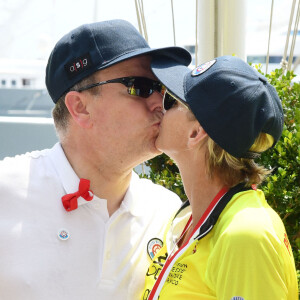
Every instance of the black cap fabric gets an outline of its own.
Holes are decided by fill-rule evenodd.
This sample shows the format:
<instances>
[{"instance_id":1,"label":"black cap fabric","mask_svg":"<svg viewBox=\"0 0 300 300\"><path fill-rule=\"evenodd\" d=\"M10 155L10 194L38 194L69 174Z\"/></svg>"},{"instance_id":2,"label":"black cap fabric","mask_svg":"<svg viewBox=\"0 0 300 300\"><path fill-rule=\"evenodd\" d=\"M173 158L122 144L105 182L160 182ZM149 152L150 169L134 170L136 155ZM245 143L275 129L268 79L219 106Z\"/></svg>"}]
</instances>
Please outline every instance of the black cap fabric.
<instances>
[{"instance_id":1,"label":"black cap fabric","mask_svg":"<svg viewBox=\"0 0 300 300\"><path fill-rule=\"evenodd\" d=\"M170 92L188 104L198 121L210 137L223 149L235 157L240 158L251 158L249 151L255 140L261 132L271 135L274 139L274 145L280 137L283 129L283 112L280 100L274 87L268 83L267 79L248 64L239 58L231 56L222 56L199 66L192 71L186 66L179 65L175 62L167 59L157 58L152 61L152 69L154 73Z\"/></svg>"},{"instance_id":2,"label":"black cap fabric","mask_svg":"<svg viewBox=\"0 0 300 300\"><path fill-rule=\"evenodd\" d=\"M46 69L46 85L49 93L54 103L75 84L97 71L108 67L120 62L143 54L160 55L166 56L173 59L177 62L185 65L189 65L191 61L191 56L189 52L182 48L178 47L172 47L157 49L151 49L145 40L134 27L129 22L122 20L113 20L83 25L73 30L60 39L50 55Z\"/></svg>"}]
</instances>

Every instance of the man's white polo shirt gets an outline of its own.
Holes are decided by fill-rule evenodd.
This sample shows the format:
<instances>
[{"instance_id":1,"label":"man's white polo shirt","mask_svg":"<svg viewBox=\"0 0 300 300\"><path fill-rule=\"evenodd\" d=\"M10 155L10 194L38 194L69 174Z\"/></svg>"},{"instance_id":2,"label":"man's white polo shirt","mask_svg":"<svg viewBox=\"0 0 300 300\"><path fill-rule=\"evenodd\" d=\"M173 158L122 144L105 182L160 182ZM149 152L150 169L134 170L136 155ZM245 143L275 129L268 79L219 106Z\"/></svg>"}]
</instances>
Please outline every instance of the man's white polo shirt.
<instances>
[{"instance_id":1,"label":"man's white polo shirt","mask_svg":"<svg viewBox=\"0 0 300 300\"><path fill-rule=\"evenodd\" d=\"M144 283L145 273L150 262L148 242L156 238L163 240L162 236L166 223L178 208L181 202L176 195L148 180L141 179L134 173L127 193L119 209L109 218L106 200L95 197L89 202L79 198L79 208L68 213L63 207L61 197L68 193L72 193L78 190L79 179L66 158L60 144L56 144L52 149L34 152L12 158L6 158L0 164L0 298L7 300L41 300L78 299L83 300L110 299L131 300L140 299Z\"/></svg>"}]
</instances>

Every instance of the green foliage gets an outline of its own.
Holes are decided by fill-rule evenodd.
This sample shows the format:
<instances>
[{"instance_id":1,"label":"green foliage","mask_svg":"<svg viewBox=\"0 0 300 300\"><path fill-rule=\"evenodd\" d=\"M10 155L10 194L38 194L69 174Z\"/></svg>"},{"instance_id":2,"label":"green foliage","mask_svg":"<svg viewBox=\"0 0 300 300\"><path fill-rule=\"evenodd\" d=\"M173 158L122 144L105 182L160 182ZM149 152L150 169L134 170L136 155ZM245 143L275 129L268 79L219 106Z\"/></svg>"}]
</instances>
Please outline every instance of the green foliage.
<instances>
[{"instance_id":1,"label":"green foliage","mask_svg":"<svg viewBox=\"0 0 300 300\"><path fill-rule=\"evenodd\" d=\"M275 71L265 75L269 81L276 89L282 103L285 119L282 136L274 148L266 152L261 156L260 163L268 168L275 168L271 176L269 176L262 186L269 204L276 210L284 222L290 241L294 255L297 269L300 269L300 177L300 84L292 81L295 76L292 72L288 72L284 76L281 69L276 69Z\"/></svg>"},{"instance_id":2,"label":"green foliage","mask_svg":"<svg viewBox=\"0 0 300 300\"><path fill-rule=\"evenodd\" d=\"M150 179L154 182L163 186L176 193L181 199L183 201L187 200L187 196L185 194L183 185L180 174L178 168L174 162L165 154L163 154L144 163L150 167L150 175L142 175L145 177Z\"/></svg>"},{"instance_id":3,"label":"green foliage","mask_svg":"<svg viewBox=\"0 0 300 300\"><path fill-rule=\"evenodd\" d=\"M294 254L297 269L300 270L300 226L299 222L300 218L300 86L299 82L292 82L295 76L292 72L288 72L285 76L280 68L275 71L265 75L271 84L275 87L282 102L285 117L283 133L281 138L275 147L265 152L261 157L259 162L266 167L273 170L272 174L266 180L261 187L265 193L268 202L281 217L285 225ZM183 201L187 199L183 187L180 175L177 167L169 157L163 154L145 163L151 168L150 175L142 175L149 178L153 181L164 186L178 194ZM262 73L259 66L255 66L258 71Z\"/></svg>"}]
</instances>

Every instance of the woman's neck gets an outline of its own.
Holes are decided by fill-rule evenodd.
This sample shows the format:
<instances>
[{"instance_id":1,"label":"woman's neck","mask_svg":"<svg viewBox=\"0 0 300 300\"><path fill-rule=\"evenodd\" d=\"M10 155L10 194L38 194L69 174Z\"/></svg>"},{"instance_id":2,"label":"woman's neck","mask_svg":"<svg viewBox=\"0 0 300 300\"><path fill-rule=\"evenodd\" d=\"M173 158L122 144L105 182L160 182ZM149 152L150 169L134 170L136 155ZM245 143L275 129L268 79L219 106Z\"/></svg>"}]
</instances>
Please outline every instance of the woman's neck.
<instances>
[{"instance_id":1,"label":"woman's neck","mask_svg":"<svg viewBox=\"0 0 300 300\"><path fill-rule=\"evenodd\" d=\"M183 161L176 161L180 171L185 191L191 205L193 219L192 230L194 228L212 201L218 193L224 186L224 184L219 178L216 174L212 177L208 175L206 171L205 156L201 157L197 157L197 159L190 159Z\"/></svg>"}]
</instances>

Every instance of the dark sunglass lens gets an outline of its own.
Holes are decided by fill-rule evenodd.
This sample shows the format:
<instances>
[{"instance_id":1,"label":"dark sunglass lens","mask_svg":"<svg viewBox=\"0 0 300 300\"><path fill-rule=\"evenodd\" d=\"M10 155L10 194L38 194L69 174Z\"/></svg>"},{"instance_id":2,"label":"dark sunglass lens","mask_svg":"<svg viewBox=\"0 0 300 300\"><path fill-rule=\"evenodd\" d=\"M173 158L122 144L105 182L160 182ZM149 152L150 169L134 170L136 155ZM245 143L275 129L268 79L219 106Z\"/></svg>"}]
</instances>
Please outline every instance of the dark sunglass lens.
<instances>
[{"instance_id":1,"label":"dark sunglass lens","mask_svg":"<svg viewBox=\"0 0 300 300\"><path fill-rule=\"evenodd\" d=\"M166 110L170 110L168 109L172 108L176 101L176 99L171 96L168 92L165 92L164 97L164 109Z\"/></svg>"},{"instance_id":2,"label":"dark sunglass lens","mask_svg":"<svg viewBox=\"0 0 300 300\"><path fill-rule=\"evenodd\" d=\"M154 90L154 81L150 80L152 79L142 78L133 78L135 79L130 82L131 83L129 87L128 88L128 93L131 95L139 96L145 98L149 97L153 92Z\"/></svg>"}]
</instances>

